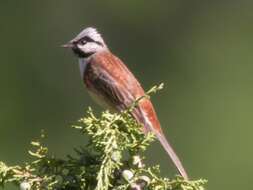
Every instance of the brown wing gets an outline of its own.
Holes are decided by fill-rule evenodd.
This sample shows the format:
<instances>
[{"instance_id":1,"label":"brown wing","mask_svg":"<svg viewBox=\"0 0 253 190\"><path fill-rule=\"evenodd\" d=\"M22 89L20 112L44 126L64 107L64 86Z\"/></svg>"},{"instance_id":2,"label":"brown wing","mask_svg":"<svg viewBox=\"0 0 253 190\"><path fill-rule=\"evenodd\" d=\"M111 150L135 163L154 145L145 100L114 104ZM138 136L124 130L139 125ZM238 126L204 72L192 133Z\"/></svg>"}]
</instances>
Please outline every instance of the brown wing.
<instances>
[{"instance_id":1,"label":"brown wing","mask_svg":"<svg viewBox=\"0 0 253 190\"><path fill-rule=\"evenodd\" d=\"M100 94L101 97L106 103L110 107L112 107L119 111L123 110L130 106L136 99L144 95L144 91L139 83L134 76L122 62L120 59L114 56L109 52L101 52L96 54L91 58L90 63L85 72L84 77L85 82L88 88L96 94ZM160 125L153 107L151 102L147 99L143 99L139 104L139 106L133 111L133 115L136 119L144 125L146 129L154 128L160 132ZM146 121L148 117L148 122Z\"/></svg>"},{"instance_id":2,"label":"brown wing","mask_svg":"<svg viewBox=\"0 0 253 190\"><path fill-rule=\"evenodd\" d=\"M139 83L133 75L122 62L121 60L114 56L109 52L101 52L96 54L92 57L84 75L84 80L88 88L96 94L100 94L101 98L105 101L112 107L119 111L124 110L132 104L134 100L144 95L144 92L142 88ZM170 156L175 165L182 176L187 179L188 177L179 159L174 151L163 134L161 130L160 125L153 107L151 101L147 99L142 99L144 100L140 101L136 109L132 113L136 120L141 123L145 126L145 131L153 131L161 143L164 148Z\"/></svg>"}]
</instances>

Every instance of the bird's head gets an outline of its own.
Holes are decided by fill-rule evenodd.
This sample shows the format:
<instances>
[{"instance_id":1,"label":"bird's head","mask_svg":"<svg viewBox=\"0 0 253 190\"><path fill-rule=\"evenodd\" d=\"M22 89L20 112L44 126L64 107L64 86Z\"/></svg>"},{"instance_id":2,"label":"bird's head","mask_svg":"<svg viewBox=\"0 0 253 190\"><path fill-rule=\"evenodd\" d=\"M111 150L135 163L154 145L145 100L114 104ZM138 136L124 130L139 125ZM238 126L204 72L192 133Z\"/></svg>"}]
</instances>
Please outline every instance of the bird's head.
<instances>
[{"instance_id":1,"label":"bird's head","mask_svg":"<svg viewBox=\"0 0 253 190\"><path fill-rule=\"evenodd\" d=\"M61 47L70 48L71 48L76 55L80 58L86 58L93 54L103 50L106 50L107 48L107 47L103 39L96 29L91 27L88 27L81 31L76 37L66 44Z\"/></svg>"}]
</instances>

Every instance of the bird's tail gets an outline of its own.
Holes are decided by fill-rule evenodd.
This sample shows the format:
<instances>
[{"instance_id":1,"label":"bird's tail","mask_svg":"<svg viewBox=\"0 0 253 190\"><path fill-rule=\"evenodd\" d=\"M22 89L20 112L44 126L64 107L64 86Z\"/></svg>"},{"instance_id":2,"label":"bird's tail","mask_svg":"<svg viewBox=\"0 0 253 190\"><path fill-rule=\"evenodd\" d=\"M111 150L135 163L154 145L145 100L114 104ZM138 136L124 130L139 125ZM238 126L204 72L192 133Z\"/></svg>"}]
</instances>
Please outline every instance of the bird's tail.
<instances>
[{"instance_id":1,"label":"bird's tail","mask_svg":"<svg viewBox=\"0 0 253 190\"><path fill-rule=\"evenodd\" d=\"M173 149L167 140L162 132L161 133L155 132L155 134L158 139L167 153L168 153L171 159L177 168L177 169L182 176L186 179L188 179L188 176L181 162Z\"/></svg>"},{"instance_id":2,"label":"bird's tail","mask_svg":"<svg viewBox=\"0 0 253 190\"><path fill-rule=\"evenodd\" d=\"M157 118L155 117L154 119L156 120L151 123L148 117L147 113L145 113L139 106L139 109L135 109L132 114L136 119L138 122L143 123L144 127L143 129L144 133L151 132L153 132L156 136L162 145L165 150L168 154L179 172L184 179L188 179L188 176L181 162L173 149L165 137L160 126L160 124ZM156 116L153 108L151 102L149 102L152 109L150 110L153 111L150 115L155 116ZM157 126L155 127L152 126Z\"/></svg>"}]
</instances>

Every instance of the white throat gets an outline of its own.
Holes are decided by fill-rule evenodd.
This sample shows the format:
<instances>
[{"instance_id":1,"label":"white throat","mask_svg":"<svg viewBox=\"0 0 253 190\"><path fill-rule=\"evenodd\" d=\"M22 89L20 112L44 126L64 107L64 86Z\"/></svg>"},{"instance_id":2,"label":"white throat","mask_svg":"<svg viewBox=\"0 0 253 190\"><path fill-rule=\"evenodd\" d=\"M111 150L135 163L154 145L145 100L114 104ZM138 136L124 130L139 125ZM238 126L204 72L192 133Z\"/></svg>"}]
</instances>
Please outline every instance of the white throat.
<instances>
[{"instance_id":1,"label":"white throat","mask_svg":"<svg viewBox=\"0 0 253 190\"><path fill-rule=\"evenodd\" d=\"M79 58L79 67L82 80L84 76L84 73L86 69L88 63L88 59L90 58Z\"/></svg>"}]
</instances>

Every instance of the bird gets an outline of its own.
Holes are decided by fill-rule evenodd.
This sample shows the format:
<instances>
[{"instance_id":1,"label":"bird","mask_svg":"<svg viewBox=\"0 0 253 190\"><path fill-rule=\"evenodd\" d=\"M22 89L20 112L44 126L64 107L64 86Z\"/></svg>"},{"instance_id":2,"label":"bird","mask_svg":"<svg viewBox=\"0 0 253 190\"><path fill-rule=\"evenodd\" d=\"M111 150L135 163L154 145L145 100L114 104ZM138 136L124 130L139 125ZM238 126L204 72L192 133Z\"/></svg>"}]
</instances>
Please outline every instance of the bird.
<instances>
[{"instance_id":1,"label":"bird","mask_svg":"<svg viewBox=\"0 0 253 190\"><path fill-rule=\"evenodd\" d=\"M78 58L80 74L87 91L96 102L103 107L119 112L123 111L131 106L135 100L145 95L145 92L139 82L133 74L121 60L110 51L100 33L93 27L88 27L84 29L70 41L62 46L62 47L71 49ZM137 106L133 109L131 114L136 120L138 122L143 125L143 132L153 132L163 147L170 157L180 174L184 179L188 179L188 176L180 160L165 136L163 132L153 105L150 99L145 98L140 101Z\"/></svg>"}]
</instances>

